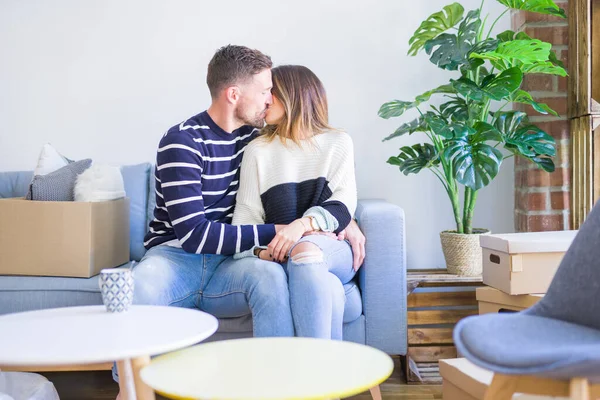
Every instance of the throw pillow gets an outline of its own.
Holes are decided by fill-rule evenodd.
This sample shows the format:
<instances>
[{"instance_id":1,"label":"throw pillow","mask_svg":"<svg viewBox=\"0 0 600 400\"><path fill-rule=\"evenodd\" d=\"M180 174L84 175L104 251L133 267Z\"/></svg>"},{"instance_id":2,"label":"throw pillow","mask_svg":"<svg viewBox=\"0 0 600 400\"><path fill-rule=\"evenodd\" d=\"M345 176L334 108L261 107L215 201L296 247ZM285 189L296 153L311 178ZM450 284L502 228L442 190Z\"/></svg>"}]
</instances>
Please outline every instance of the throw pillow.
<instances>
[{"instance_id":1,"label":"throw pillow","mask_svg":"<svg viewBox=\"0 0 600 400\"><path fill-rule=\"evenodd\" d=\"M74 192L77 176L90 167L92 159L86 159L71 163L53 172L46 175L39 175L34 177L30 187L27 199L38 201L74 201Z\"/></svg>"},{"instance_id":2,"label":"throw pillow","mask_svg":"<svg viewBox=\"0 0 600 400\"><path fill-rule=\"evenodd\" d=\"M37 166L34 171L34 175L45 175L55 171L69 164L69 160L63 156L50 144L46 143L43 147L38 158Z\"/></svg>"},{"instance_id":3,"label":"throw pillow","mask_svg":"<svg viewBox=\"0 0 600 400\"><path fill-rule=\"evenodd\" d=\"M94 164L77 177L74 195L75 201L90 202L103 201L107 201L125 197L125 192L123 178L120 168L112 166Z\"/></svg>"}]
</instances>

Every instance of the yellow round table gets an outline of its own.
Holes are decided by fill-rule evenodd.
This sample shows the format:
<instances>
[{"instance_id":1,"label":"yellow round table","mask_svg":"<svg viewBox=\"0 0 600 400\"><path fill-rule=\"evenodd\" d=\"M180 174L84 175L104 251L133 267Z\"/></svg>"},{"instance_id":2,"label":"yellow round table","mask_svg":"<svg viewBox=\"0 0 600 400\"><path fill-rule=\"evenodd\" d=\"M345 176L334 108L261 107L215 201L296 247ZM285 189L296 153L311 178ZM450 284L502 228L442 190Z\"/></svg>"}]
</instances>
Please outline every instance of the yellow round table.
<instances>
[{"instance_id":1,"label":"yellow round table","mask_svg":"<svg viewBox=\"0 0 600 400\"><path fill-rule=\"evenodd\" d=\"M390 356L377 349L356 343L307 338L249 338L214 342L199 345L158 357L141 371L142 380L163 396L175 399L268 400L330 399L348 397L376 387L375 396L379 395L377 386L390 376L393 370L393 363Z\"/></svg>"}]
</instances>

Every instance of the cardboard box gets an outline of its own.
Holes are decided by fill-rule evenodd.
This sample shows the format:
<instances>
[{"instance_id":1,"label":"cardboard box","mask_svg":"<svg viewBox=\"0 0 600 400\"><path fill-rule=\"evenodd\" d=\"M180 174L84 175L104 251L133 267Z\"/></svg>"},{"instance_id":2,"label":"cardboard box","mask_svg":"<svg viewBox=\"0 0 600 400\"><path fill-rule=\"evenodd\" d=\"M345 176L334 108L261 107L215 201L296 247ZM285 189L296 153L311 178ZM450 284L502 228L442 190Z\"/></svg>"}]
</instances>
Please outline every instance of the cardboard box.
<instances>
[{"instance_id":1,"label":"cardboard box","mask_svg":"<svg viewBox=\"0 0 600 400\"><path fill-rule=\"evenodd\" d=\"M556 231L552 232L521 233L493 235L481 235L480 240L483 257L483 284L497 288L510 295L521 294L546 293L546 292L563 257L578 231Z\"/></svg>"},{"instance_id":2,"label":"cardboard box","mask_svg":"<svg viewBox=\"0 0 600 400\"><path fill-rule=\"evenodd\" d=\"M483 400L487 389L491 383L493 376L493 372L477 367L464 358L440 360L439 364L440 368L440 373L443 379L442 389L444 400ZM566 398L552 397L518 393L512 396L514 400L557 400L562 399L567 400Z\"/></svg>"},{"instance_id":3,"label":"cardboard box","mask_svg":"<svg viewBox=\"0 0 600 400\"><path fill-rule=\"evenodd\" d=\"M476 289L476 297L478 302L479 314L494 313L502 312L507 310L514 311L520 311L529 308L538 302L545 295L541 294L509 295L497 289L490 287L481 287Z\"/></svg>"},{"instance_id":4,"label":"cardboard box","mask_svg":"<svg viewBox=\"0 0 600 400\"><path fill-rule=\"evenodd\" d=\"M79 277L87 278L96 275L104 268L111 268L129 262L129 198L103 202L50 202L25 200L21 198L0 199L0 275L25 275Z\"/></svg>"}]
</instances>

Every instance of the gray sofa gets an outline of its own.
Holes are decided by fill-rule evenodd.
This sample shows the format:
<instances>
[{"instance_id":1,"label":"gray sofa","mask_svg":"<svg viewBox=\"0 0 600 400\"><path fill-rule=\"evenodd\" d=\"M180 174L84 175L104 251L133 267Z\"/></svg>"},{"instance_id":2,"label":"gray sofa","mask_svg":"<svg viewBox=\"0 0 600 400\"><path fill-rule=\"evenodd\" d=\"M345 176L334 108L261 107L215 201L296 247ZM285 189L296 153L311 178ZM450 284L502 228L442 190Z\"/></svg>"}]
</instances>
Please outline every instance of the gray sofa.
<instances>
[{"instance_id":1,"label":"gray sofa","mask_svg":"<svg viewBox=\"0 0 600 400\"><path fill-rule=\"evenodd\" d=\"M389 354L404 355L407 349L406 304L406 262L404 213L401 208L381 200L360 200L355 214L366 237L366 256L364 264L353 283L346 285L347 305L344 320L344 340L366 344L381 349ZM73 278L19 276L0 276L0 314L48 308L102 304L97 276L87 279ZM130 261L139 261L144 254L143 239L154 208L154 182L151 163L121 167L126 193L130 200ZM32 177L32 172L0 172L0 198L19 197L24 196ZM233 319L220 319L218 331L210 340L250 336L252 333L251 315Z\"/></svg>"}]
</instances>

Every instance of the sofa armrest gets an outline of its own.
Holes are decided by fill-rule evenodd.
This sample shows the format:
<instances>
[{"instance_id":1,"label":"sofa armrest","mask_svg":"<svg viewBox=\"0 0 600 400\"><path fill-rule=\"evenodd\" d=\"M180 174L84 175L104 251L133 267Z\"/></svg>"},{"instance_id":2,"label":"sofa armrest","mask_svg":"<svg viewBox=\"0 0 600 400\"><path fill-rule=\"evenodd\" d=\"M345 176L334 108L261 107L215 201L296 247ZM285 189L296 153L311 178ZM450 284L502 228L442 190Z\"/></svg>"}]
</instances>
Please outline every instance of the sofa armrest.
<instances>
[{"instance_id":1,"label":"sofa armrest","mask_svg":"<svg viewBox=\"0 0 600 400\"><path fill-rule=\"evenodd\" d=\"M366 321L366 344L375 347L392 355L405 355L407 351L407 325L406 264L405 220L404 209L383 200L360 200L356 212L356 216L360 228L366 238L366 256L358 275L359 285L361 291L363 304L363 311Z\"/></svg>"}]
</instances>

